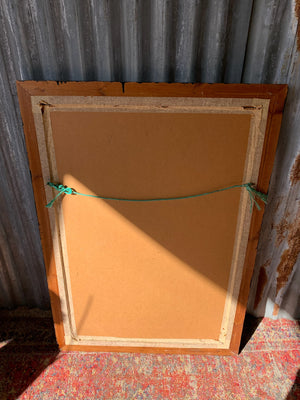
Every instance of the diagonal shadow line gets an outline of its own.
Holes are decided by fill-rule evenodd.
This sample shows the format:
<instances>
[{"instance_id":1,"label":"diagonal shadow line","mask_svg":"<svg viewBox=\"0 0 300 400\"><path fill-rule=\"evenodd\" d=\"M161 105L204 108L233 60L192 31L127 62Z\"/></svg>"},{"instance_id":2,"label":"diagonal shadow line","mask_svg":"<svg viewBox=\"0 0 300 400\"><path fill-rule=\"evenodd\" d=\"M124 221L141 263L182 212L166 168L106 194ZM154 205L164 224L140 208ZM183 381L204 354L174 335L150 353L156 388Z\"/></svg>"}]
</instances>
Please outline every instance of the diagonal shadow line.
<instances>
[{"instance_id":1,"label":"diagonal shadow line","mask_svg":"<svg viewBox=\"0 0 300 400\"><path fill-rule=\"evenodd\" d=\"M177 124L182 122L182 116L177 114L159 116L161 125L158 134L155 129L157 123L155 114L150 115L150 131L144 130L144 120L137 115L119 115L118 126L112 133L109 128L106 135L98 135L96 142L90 133L96 131L98 126L90 125L92 119L90 113L82 113L79 122L71 112L71 126L66 127L61 119L61 113L54 113L56 120L51 118L52 131L60 182L74 188L79 192L86 192L76 186L76 182L96 194L113 193L113 197L137 197L128 194L132 189L142 196L152 191L151 197L156 197L161 190L165 193L161 197L168 196L170 190L180 190L175 195L197 192L198 183L212 191L211 183L202 167L211 165L210 158L199 144L199 129L194 127L190 117L187 120L188 127L177 129ZM125 203L106 201L107 205L119 215L177 259L183 265L210 281L215 287L219 287L218 294L227 292L240 199L240 189L214 194L201 198L158 203ZM242 183L250 122L250 115L239 116L237 126L233 128L231 117L213 115L205 118L205 130L209 128L209 139L204 137L205 148L215 148L214 157L219 160L216 174L218 183L213 181L212 185L229 186ZM233 135L229 141L234 148L234 156L229 156L222 146L229 140L224 133L224 117L226 127ZM74 134L79 132L79 141L72 141L67 133L69 128ZM97 218L93 215L83 217L91 223ZM67 175L73 179L72 183L64 181ZM223 142L216 145L220 132ZM67 157L66 146L69 154L76 154L76 157ZM104 113L111 125L111 115ZM132 132L126 128L126 123L131 124ZM80 211L73 212L75 221ZM206 161L199 164L199 158L203 157ZM112 116L115 124L117 119L116 114ZM233 171L229 179L227 171ZM163 186L167 181L167 193ZM116 188L122 195L115 194ZM131 248L127 250L133 252L137 249ZM211 299L211 306L217 300ZM183 161L178 161L183 153ZM222 319L220 309L217 314ZM86 313L80 317L87 319ZM136 118L140 118L136 127ZM71 199L76 202L76 195ZM94 149L91 153L89 145ZM85 236L90 233L86 229ZM163 179L160 171L164 172Z\"/></svg>"},{"instance_id":2,"label":"diagonal shadow line","mask_svg":"<svg viewBox=\"0 0 300 400\"><path fill-rule=\"evenodd\" d=\"M256 330L258 329L258 327L263 319L264 318L258 318L253 316L247 313L245 317L244 324L241 339L239 351L239 355L240 354L254 335Z\"/></svg>"},{"instance_id":3,"label":"diagonal shadow line","mask_svg":"<svg viewBox=\"0 0 300 400\"><path fill-rule=\"evenodd\" d=\"M33 316L32 311L28 309L21 312L17 309L12 311L0 310L1 319L2 321L0 329L0 342L9 342L0 348L0 399L15 400L37 379L44 370L56 360L59 353L58 347L56 343L53 325L53 320L47 311L47 316L42 316L46 311L38 310L38 316Z\"/></svg>"},{"instance_id":4,"label":"diagonal shadow line","mask_svg":"<svg viewBox=\"0 0 300 400\"><path fill-rule=\"evenodd\" d=\"M180 191L179 195L197 191L195 183L204 179L206 191L215 189L206 176L206 172L193 171L187 164L199 163L200 152L204 158L204 153L194 149L193 143L197 143L198 132L192 126L190 121L187 130L191 130L191 136L185 139L188 132L178 132L176 127L177 119L169 128L170 120L160 121L169 132L165 134L161 129L158 136L155 132L154 143L159 145L161 140L161 148L154 154L148 130L143 131L143 120L139 121L138 127L141 139L136 143L137 136L127 131L124 115L117 124L121 131L126 128L126 132L118 137L119 131L113 133L108 130L93 147L98 147L92 153L87 149L94 142L90 134L97 128L89 125L91 119L88 113L80 113L81 120L74 123L70 129L84 129L84 134L78 143L70 140L68 135L61 139L65 135L66 127L60 125L62 121L60 115L55 115L56 121L51 119L55 147L57 155L57 166L61 183L67 174L73 177L96 194L112 194L121 197L133 186L138 193L153 193L149 195L157 198L157 190L152 192L157 185L165 192L163 181L167 186L167 191ZM240 188L229 193L220 193L203 198L157 205L147 203L134 205L108 201L107 204L189 266L205 276L226 291L228 282L224 273L224 260L218 257L219 251L215 251L214 257L219 264L219 270L215 271L201 264L199 254L203 255L214 239L217 247L223 247L227 261L231 263L232 252L240 195ZM222 176L221 183L213 183L219 187L242 183L244 164L248 138L248 126L250 119L246 116L243 127L244 139L240 139L239 144L235 146L234 156L229 157L221 146L216 146L215 155L219 160L216 175ZM209 124L215 124L211 129L213 133L215 128L222 132L223 126L215 115L213 121L209 119ZM212 235L207 212L212 220L217 212L219 213L218 220L214 222L215 229ZM226 170L238 171L226 181ZM198 215L200 201L208 211ZM72 160L66 156L66 144L69 153L79 155ZM241 136L240 127L233 134L234 141ZM222 244L231 236L230 250ZM162 174L153 161L157 155ZM145 167L146 173L139 171L139 162ZM228 118L226 129L232 128L232 121ZM138 118L136 114L129 117L128 123L133 124L132 118ZM150 127L153 131L156 122L151 119ZM177 166L176 157L184 156ZM151 169L144 159L152 160ZM176 167L173 172L170 166L173 162ZM212 205L214 201L218 208L216 212ZM96 159L92 154L100 150ZM195 221L202 230L196 230ZM139 178L132 178L134 171ZM207 157L207 168L211 168ZM188 170L192 176L185 176ZM124 170L133 172L126 175ZM167 157L172 157L170 165ZM198 251L202 245L203 252ZM95 182L95 176L100 178Z\"/></svg>"},{"instance_id":5,"label":"diagonal shadow line","mask_svg":"<svg viewBox=\"0 0 300 400\"><path fill-rule=\"evenodd\" d=\"M78 322L77 321L76 328L77 334L81 335L80 334L81 328L83 327L85 322L87 319L91 306L93 302L93 296L91 295L89 295L86 303L84 307L84 309L82 313L82 316Z\"/></svg>"},{"instance_id":6,"label":"diagonal shadow line","mask_svg":"<svg viewBox=\"0 0 300 400\"><path fill-rule=\"evenodd\" d=\"M286 400L298 400L300 397L300 369L299 369L295 378L295 380L286 398ZM298 320L297 323L298 323L298 327L300 327L300 320Z\"/></svg>"},{"instance_id":7,"label":"diagonal shadow line","mask_svg":"<svg viewBox=\"0 0 300 400\"><path fill-rule=\"evenodd\" d=\"M295 380L292 387L289 392L286 398L286 400L299 400L300 396L300 369L299 369L296 376Z\"/></svg>"}]
</instances>

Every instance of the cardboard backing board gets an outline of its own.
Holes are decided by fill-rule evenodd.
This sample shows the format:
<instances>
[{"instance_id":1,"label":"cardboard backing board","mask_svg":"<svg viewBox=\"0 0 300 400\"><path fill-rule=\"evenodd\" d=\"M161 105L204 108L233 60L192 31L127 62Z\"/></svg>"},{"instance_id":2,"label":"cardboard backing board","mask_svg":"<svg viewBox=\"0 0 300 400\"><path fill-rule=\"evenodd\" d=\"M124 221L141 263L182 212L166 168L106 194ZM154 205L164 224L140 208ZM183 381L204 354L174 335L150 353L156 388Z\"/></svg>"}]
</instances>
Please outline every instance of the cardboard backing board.
<instances>
[{"instance_id":1,"label":"cardboard backing board","mask_svg":"<svg viewBox=\"0 0 300 400\"><path fill-rule=\"evenodd\" d=\"M208 192L231 186L250 182L263 192L267 192L280 126L281 116L287 89L285 85L216 85L87 83L71 82L59 85L54 82L17 82L38 215L57 339L62 348L85 350L230 353L238 350L259 231L263 212L251 207L246 188L236 188L200 197L178 200L154 202L126 202L73 195L61 196L50 210L44 207L57 193L45 184L49 181L66 185L84 194L137 199L176 197Z\"/></svg>"}]
</instances>

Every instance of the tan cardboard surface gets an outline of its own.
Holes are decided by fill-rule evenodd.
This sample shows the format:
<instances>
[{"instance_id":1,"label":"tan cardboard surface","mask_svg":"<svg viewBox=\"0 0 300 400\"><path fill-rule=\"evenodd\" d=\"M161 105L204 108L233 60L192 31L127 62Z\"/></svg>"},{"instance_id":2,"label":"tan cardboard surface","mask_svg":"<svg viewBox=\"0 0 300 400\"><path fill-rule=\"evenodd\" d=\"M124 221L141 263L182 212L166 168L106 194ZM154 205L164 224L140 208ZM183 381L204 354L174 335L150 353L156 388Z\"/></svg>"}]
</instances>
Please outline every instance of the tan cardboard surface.
<instances>
[{"instance_id":1,"label":"tan cardboard surface","mask_svg":"<svg viewBox=\"0 0 300 400\"><path fill-rule=\"evenodd\" d=\"M155 203L124 203L66 195L63 202L63 209L76 328L79 335L143 338L200 338L218 339L221 325L231 263L241 188L195 199ZM113 196L141 198L179 196L204 192L235 184L242 183L251 115L233 114L176 114L88 112L60 112L51 112L51 122L59 180L80 192Z\"/></svg>"}]
</instances>

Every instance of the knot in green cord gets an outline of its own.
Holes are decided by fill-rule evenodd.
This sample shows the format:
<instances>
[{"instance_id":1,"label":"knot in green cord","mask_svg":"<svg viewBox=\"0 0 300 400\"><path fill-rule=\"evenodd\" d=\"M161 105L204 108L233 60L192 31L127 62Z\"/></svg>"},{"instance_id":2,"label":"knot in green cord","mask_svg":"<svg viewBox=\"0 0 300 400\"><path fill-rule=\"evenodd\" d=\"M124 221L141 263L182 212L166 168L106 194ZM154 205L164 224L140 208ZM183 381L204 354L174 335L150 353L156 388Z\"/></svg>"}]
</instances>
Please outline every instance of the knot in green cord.
<instances>
[{"instance_id":1,"label":"knot in green cord","mask_svg":"<svg viewBox=\"0 0 300 400\"><path fill-rule=\"evenodd\" d=\"M265 194L255 189L254 185L250 183L248 183L244 185L249 194L251 203L251 210L252 212L253 205L254 203L258 210L261 210L261 208L256 200L255 196L256 197L257 197L261 200L266 204L267 204L267 194Z\"/></svg>"},{"instance_id":2,"label":"knot in green cord","mask_svg":"<svg viewBox=\"0 0 300 400\"><path fill-rule=\"evenodd\" d=\"M61 184L57 186L57 189L62 193L68 194L72 194L73 192L74 191L70 188Z\"/></svg>"},{"instance_id":3,"label":"knot in green cord","mask_svg":"<svg viewBox=\"0 0 300 400\"><path fill-rule=\"evenodd\" d=\"M61 184L55 184L51 182L48 182L47 185L55 189L59 192L55 197L55 198L50 201L46 206L47 208L51 208L56 199L63 194L75 194L75 191L71 188L67 186L65 186Z\"/></svg>"}]
</instances>

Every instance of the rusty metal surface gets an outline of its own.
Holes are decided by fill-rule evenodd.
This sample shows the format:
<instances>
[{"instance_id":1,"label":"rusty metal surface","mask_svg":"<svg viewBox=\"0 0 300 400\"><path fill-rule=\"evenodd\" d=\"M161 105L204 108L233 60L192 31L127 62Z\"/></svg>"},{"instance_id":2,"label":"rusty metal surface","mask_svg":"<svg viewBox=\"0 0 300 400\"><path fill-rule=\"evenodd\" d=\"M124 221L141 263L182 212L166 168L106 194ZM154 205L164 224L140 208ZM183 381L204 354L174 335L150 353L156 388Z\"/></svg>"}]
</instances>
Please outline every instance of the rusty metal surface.
<instances>
[{"instance_id":1,"label":"rusty metal surface","mask_svg":"<svg viewBox=\"0 0 300 400\"><path fill-rule=\"evenodd\" d=\"M253 315L258 316L266 315L273 318L282 317L300 318L300 260L299 256L300 248L300 133L299 129L300 123L300 54L296 51L292 62L289 80L289 93L285 108L284 115L269 192L269 201L264 217L259 243L255 270L252 280L251 291L248 305L248 309Z\"/></svg>"},{"instance_id":2,"label":"rusty metal surface","mask_svg":"<svg viewBox=\"0 0 300 400\"><path fill-rule=\"evenodd\" d=\"M299 317L299 291L297 283L300 279L296 219L299 207L299 165L296 161L300 151L299 139L300 113L300 70L297 44L298 6L291 0L87 0L0 0L0 136L0 210L0 305L7 308L22 305L47 307L49 303L37 222L15 85L15 80L78 80L167 82L288 83L290 88L270 189L270 201L265 214L248 308L255 315Z\"/></svg>"}]
</instances>

